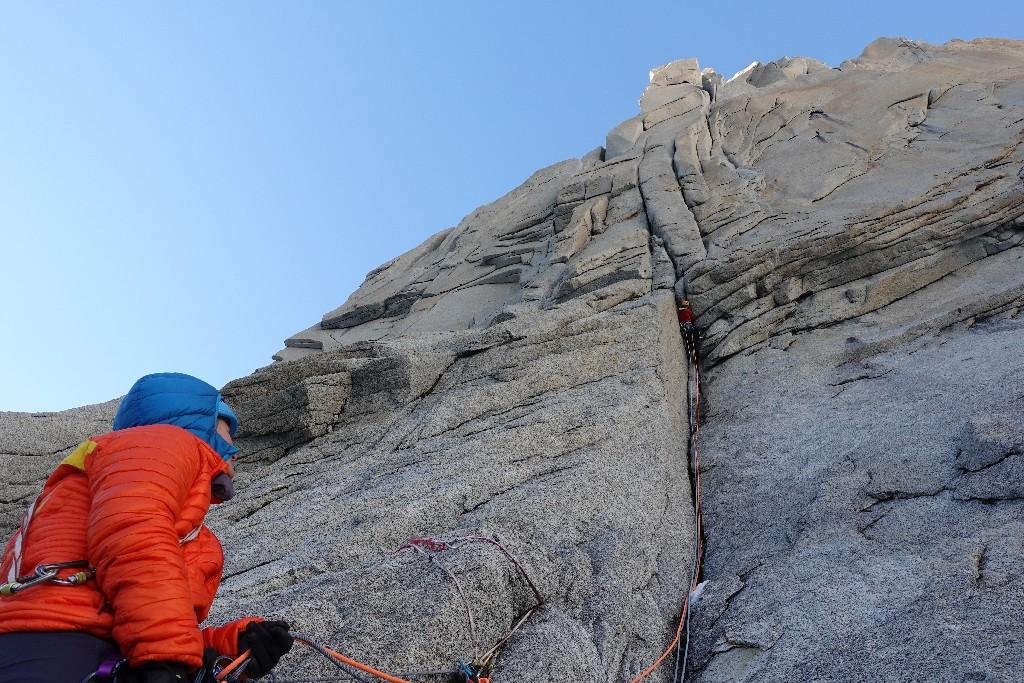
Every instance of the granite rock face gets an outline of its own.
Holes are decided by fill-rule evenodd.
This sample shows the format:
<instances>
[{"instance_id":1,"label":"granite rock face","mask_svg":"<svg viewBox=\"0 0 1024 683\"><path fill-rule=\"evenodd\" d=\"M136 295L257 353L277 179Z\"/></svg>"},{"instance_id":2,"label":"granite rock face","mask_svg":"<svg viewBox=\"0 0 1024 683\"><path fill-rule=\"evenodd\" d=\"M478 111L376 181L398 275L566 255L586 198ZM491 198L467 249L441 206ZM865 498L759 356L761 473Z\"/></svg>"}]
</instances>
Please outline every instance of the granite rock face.
<instances>
[{"instance_id":1,"label":"granite rock face","mask_svg":"<svg viewBox=\"0 0 1024 683\"><path fill-rule=\"evenodd\" d=\"M5 473L0 482L0 535L6 540L18 525L26 508L39 494L41 486L55 466L89 435L108 432L118 405L117 399L106 403L82 407L55 413L26 413L0 412L0 434L4 443L0 448L0 467Z\"/></svg>"},{"instance_id":2,"label":"granite rock face","mask_svg":"<svg viewBox=\"0 0 1024 683\"><path fill-rule=\"evenodd\" d=\"M448 669L501 639L534 598L521 572L493 546L476 544L435 554L400 548L411 537L496 539L517 558L547 602L507 643L493 673L498 681L626 681L657 657L670 640L692 568L693 503L687 457L693 381L675 319L675 297L688 296L698 317L705 391L701 449L707 559L690 630L688 681L1016 681L1024 661L1024 361L1024 42L984 40L936 45L882 38L836 69L802 56L752 66L728 80L690 58L654 69L635 116L609 132L604 148L537 172L520 187L371 273L349 301L287 340L277 362L224 388L243 421L240 495L210 516L229 558L217 619L255 612L281 615L359 658L396 672ZM45 416L0 414L13 452L0 456L15 476L0 489L0 530L7 532L61 452L107 424L115 403ZM672 681L672 659L648 680ZM296 656L294 671L313 671L316 662Z\"/></svg>"}]
</instances>

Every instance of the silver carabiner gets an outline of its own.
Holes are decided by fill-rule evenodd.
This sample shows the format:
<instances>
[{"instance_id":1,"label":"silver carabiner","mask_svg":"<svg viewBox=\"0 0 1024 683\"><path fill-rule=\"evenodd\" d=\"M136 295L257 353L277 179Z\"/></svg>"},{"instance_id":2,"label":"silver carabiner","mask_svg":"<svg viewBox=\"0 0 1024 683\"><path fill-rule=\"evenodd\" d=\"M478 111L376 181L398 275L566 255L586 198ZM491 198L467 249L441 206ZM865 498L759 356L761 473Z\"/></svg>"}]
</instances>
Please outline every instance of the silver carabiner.
<instances>
[{"instance_id":1,"label":"silver carabiner","mask_svg":"<svg viewBox=\"0 0 1024 683\"><path fill-rule=\"evenodd\" d=\"M18 578L13 582L0 586L0 596L11 596L25 589L44 583L51 583L64 586L76 586L84 583L94 577L95 571L91 569L86 561L75 561L71 562L42 564L36 566L33 574ZM86 568L66 577L59 577L60 570L71 568Z\"/></svg>"},{"instance_id":2,"label":"silver carabiner","mask_svg":"<svg viewBox=\"0 0 1024 683\"><path fill-rule=\"evenodd\" d=\"M55 585L68 586L76 586L86 582L95 576L95 570L90 567L87 561L73 561L75 562L54 563L39 565L36 569L36 573L44 572L48 574L53 571L53 576L48 580ZM59 572L64 569L73 569L80 568L83 570L65 577L60 577Z\"/></svg>"},{"instance_id":3,"label":"silver carabiner","mask_svg":"<svg viewBox=\"0 0 1024 683\"><path fill-rule=\"evenodd\" d=\"M18 577L15 581L0 586L0 595L9 596L21 591L39 584L53 580L57 575L59 570L49 568L45 565L41 565L36 568L34 574L22 577Z\"/></svg>"}]
</instances>

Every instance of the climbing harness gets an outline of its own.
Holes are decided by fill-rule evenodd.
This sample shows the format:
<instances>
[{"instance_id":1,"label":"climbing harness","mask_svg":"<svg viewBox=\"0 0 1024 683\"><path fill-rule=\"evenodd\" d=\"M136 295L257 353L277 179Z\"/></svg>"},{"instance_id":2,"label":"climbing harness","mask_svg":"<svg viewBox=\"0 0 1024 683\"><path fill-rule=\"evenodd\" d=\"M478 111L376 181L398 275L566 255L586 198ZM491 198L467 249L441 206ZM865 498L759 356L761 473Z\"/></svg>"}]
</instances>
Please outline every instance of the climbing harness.
<instances>
[{"instance_id":1,"label":"climbing harness","mask_svg":"<svg viewBox=\"0 0 1024 683\"><path fill-rule=\"evenodd\" d=\"M17 577L13 581L0 585L0 596L9 597L26 589L42 584L47 584L63 586L74 586L81 585L95 576L95 570L90 567L87 561L76 561L59 563L41 564L36 567L33 574ZM67 569L78 569L81 570L65 576L60 573Z\"/></svg>"},{"instance_id":2,"label":"climbing harness","mask_svg":"<svg viewBox=\"0 0 1024 683\"><path fill-rule=\"evenodd\" d=\"M691 614L690 605L701 580L704 551L704 535L702 509L701 465L699 436L702 418L700 360L695 319L688 299L681 299L678 306L678 319L692 376L689 389L690 399L690 438L688 462L691 477L694 508L694 550L689 587L681 608L680 617L672 640L668 646L654 662L632 679L630 683L638 683L644 680L664 662L670 655L675 654L675 665L672 681L678 683L685 681L689 650Z\"/></svg>"},{"instance_id":3,"label":"climbing harness","mask_svg":"<svg viewBox=\"0 0 1024 683\"><path fill-rule=\"evenodd\" d=\"M215 661L200 668L191 679L191 683L215 683L221 681L229 683L239 683L246 680L243 676L248 665L251 660L249 651L246 651L236 659L226 656L220 656ZM127 660L119 655L114 655L104 660L95 671L84 679L81 683L118 683L120 674L127 669Z\"/></svg>"}]
</instances>

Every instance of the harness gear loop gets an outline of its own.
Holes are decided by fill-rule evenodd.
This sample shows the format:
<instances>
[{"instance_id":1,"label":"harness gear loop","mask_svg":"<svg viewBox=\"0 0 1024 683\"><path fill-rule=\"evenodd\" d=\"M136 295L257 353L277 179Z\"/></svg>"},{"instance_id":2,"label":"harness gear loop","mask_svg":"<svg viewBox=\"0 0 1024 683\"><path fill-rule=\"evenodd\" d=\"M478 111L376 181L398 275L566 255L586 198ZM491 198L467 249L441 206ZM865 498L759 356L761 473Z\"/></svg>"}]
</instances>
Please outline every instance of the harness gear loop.
<instances>
[{"instance_id":1,"label":"harness gear loop","mask_svg":"<svg viewBox=\"0 0 1024 683\"><path fill-rule=\"evenodd\" d=\"M0 585L0 597L9 597L21 591L43 583L64 586L77 586L85 583L95 577L95 571L85 559L70 562L48 563L37 565L33 573L25 576L17 576L15 572L16 566L12 566L8 582ZM201 524L179 540L179 544L183 545L197 539L204 526ZM31 520L31 514L26 514L16 545L20 545L22 532L27 528L27 520ZM61 575L61 571L66 569L79 569L81 570L68 575ZM17 562L20 562L20 558L16 558Z\"/></svg>"},{"instance_id":2,"label":"harness gear loop","mask_svg":"<svg viewBox=\"0 0 1024 683\"><path fill-rule=\"evenodd\" d=\"M63 586L75 586L83 584L95 576L95 570L84 560L70 562L41 564L36 567L33 574L17 578L13 581L0 585L0 596L9 597L21 591L34 586L46 583ZM60 572L66 569L76 569L82 570L63 577Z\"/></svg>"},{"instance_id":3,"label":"harness gear loop","mask_svg":"<svg viewBox=\"0 0 1024 683\"><path fill-rule=\"evenodd\" d=\"M111 683L115 683L121 669L127 665L127 660L116 655L109 657L100 663L99 667L91 674L82 681L82 683L97 683L102 682Z\"/></svg>"}]
</instances>

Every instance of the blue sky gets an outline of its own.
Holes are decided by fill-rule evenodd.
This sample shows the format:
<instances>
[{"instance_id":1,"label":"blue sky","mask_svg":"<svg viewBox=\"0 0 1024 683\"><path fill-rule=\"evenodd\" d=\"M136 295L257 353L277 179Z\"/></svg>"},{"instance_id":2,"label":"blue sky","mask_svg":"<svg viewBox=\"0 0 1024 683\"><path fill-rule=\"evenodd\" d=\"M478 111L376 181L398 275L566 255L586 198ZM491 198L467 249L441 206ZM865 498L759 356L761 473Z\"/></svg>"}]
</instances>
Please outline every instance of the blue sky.
<instances>
[{"instance_id":1,"label":"blue sky","mask_svg":"<svg viewBox=\"0 0 1024 683\"><path fill-rule=\"evenodd\" d=\"M143 373L168 370L190 372L219 385L268 363L286 336L313 323L357 288L366 272L519 184L534 170L601 145L608 130L634 113L650 67L692 55L728 76L753 61L807 54L837 66L879 35L903 35L932 42L981 36L1024 38L1024 2L841 3L535 2L405 2L352 3L340 2L0 3L0 254L0 410L57 410L118 397Z\"/></svg>"}]
</instances>

